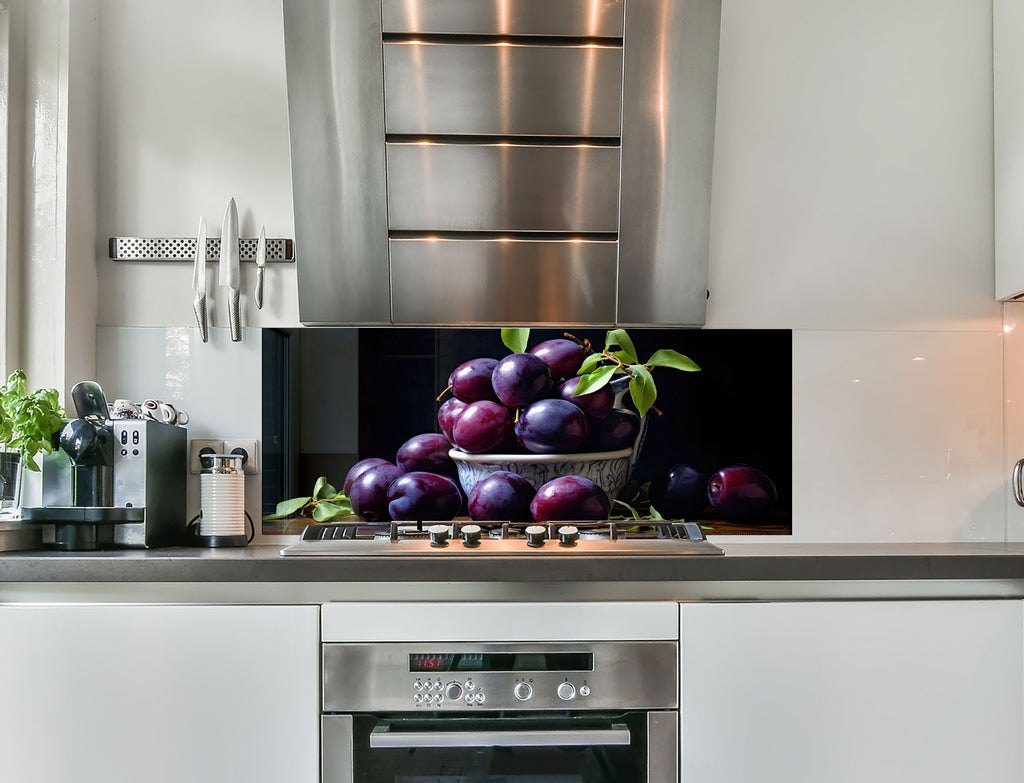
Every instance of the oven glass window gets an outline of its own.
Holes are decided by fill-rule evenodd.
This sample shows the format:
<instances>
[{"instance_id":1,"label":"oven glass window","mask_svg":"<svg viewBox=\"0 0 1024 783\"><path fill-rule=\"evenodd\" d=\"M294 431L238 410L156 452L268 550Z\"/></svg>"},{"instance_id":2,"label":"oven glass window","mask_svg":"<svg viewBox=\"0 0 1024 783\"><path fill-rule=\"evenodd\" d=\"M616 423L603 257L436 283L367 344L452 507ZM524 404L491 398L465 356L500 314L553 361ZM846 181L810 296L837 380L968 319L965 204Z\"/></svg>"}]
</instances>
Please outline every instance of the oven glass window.
<instances>
[{"instance_id":1,"label":"oven glass window","mask_svg":"<svg viewBox=\"0 0 1024 783\"><path fill-rule=\"evenodd\" d=\"M646 778L646 716L643 712L622 714L555 717L535 715L436 718L383 716L356 716L354 723L354 780L358 783L642 783ZM581 736L594 738L590 744L578 744ZM501 745L502 737L516 737L509 745ZM433 747L439 741L456 746Z\"/></svg>"}]
</instances>

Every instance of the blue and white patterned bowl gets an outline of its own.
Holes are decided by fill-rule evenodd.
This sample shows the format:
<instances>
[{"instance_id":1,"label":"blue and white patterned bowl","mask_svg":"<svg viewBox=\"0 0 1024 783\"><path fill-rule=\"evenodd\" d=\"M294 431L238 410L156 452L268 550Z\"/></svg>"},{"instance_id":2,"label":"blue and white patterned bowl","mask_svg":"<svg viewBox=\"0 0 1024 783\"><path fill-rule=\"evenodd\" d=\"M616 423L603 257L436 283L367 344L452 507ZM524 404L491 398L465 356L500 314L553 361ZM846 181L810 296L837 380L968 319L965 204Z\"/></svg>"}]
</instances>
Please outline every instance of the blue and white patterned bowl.
<instances>
[{"instance_id":1,"label":"blue and white patterned bowl","mask_svg":"<svg viewBox=\"0 0 1024 783\"><path fill-rule=\"evenodd\" d=\"M488 475L498 471L508 471L523 476L537 489L543 484L559 476L576 475L588 478L602 488L610 499L614 499L626 484L632 471L634 449L605 452L560 454L531 454L492 453L472 454L456 449L450 450L449 455L456 463L460 482L467 495L471 492L476 483Z\"/></svg>"}]
</instances>

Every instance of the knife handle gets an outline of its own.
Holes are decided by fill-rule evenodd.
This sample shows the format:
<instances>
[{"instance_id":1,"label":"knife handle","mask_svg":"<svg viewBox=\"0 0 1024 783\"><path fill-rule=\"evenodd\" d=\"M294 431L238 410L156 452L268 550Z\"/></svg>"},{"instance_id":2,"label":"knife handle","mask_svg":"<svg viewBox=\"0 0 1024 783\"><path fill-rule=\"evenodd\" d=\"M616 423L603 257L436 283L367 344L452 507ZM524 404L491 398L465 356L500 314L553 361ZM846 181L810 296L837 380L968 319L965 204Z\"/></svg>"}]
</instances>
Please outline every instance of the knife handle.
<instances>
[{"instance_id":1,"label":"knife handle","mask_svg":"<svg viewBox=\"0 0 1024 783\"><path fill-rule=\"evenodd\" d=\"M208 342L208 328L205 296L197 294L194 300L193 306L202 342Z\"/></svg>"},{"instance_id":2,"label":"knife handle","mask_svg":"<svg viewBox=\"0 0 1024 783\"><path fill-rule=\"evenodd\" d=\"M235 342L241 341L240 308L240 293L237 289L230 292L229 307L229 323L231 336L231 340Z\"/></svg>"},{"instance_id":3,"label":"knife handle","mask_svg":"<svg viewBox=\"0 0 1024 783\"><path fill-rule=\"evenodd\" d=\"M257 309L262 309L263 305L264 289L264 275L265 271L262 266L258 266L256 270L256 281L254 295L254 301Z\"/></svg>"}]
</instances>

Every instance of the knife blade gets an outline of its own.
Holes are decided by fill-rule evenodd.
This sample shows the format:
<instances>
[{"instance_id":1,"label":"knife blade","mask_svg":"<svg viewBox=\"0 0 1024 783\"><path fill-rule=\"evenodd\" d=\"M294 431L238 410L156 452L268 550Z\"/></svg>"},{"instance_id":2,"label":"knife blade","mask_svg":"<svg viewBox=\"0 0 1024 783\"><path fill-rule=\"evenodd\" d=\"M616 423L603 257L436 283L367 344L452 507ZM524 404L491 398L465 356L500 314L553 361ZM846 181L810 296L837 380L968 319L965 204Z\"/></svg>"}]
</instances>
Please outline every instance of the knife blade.
<instances>
[{"instance_id":1,"label":"knife blade","mask_svg":"<svg viewBox=\"0 0 1024 783\"><path fill-rule=\"evenodd\" d=\"M228 309L231 340L236 342L241 340L240 315L240 258L238 230L238 218L235 200L231 198L228 203L223 222L219 263L219 284L229 289L229 302Z\"/></svg>"},{"instance_id":2,"label":"knife blade","mask_svg":"<svg viewBox=\"0 0 1024 783\"><path fill-rule=\"evenodd\" d=\"M256 282L254 294L254 299L257 309L262 309L263 305L265 265L266 261L266 237L265 226L261 226L260 233L258 238L255 261L256 265Z\"/></svg>"},{"instance_id":3,"label":"knife blade","mask_svg":"<svg viewBox=\"0 0 1024 783\"><path fill-rule=\"evenodd\" d=\"M192 285L195 295L193 306L202 342L208 342L208 327L206 303L206 265L207 227L205 218L201 217L199 223L196 252L194 264Z\"/></svg>"}]
</instances>

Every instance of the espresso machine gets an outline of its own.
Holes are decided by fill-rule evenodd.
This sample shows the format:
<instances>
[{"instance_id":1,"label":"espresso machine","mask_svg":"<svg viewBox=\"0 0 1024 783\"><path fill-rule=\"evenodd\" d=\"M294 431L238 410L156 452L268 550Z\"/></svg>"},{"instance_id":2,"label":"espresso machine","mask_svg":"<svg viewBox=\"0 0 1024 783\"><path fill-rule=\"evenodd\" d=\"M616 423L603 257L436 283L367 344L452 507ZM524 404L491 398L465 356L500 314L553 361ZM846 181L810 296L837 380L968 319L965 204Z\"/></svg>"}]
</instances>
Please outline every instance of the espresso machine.
<instances>
[{"instance_id":1,"label":"espresso machine","mask_svg":"<svg viewBox=\"0 0 1024 783\"><path fill-rule=\"evenodd\" d=\"M42 525L43 543L63 550L87 550L111 547L152 547L182 544L186 522L187 433L186 428L149 419L111 419L103 391L96 382L82 381L71 390L77 418L69 420L59 435L59 447L44 458L42 468L42 506L22 508L22 520Z\"/></svg>"}]
</instances>

